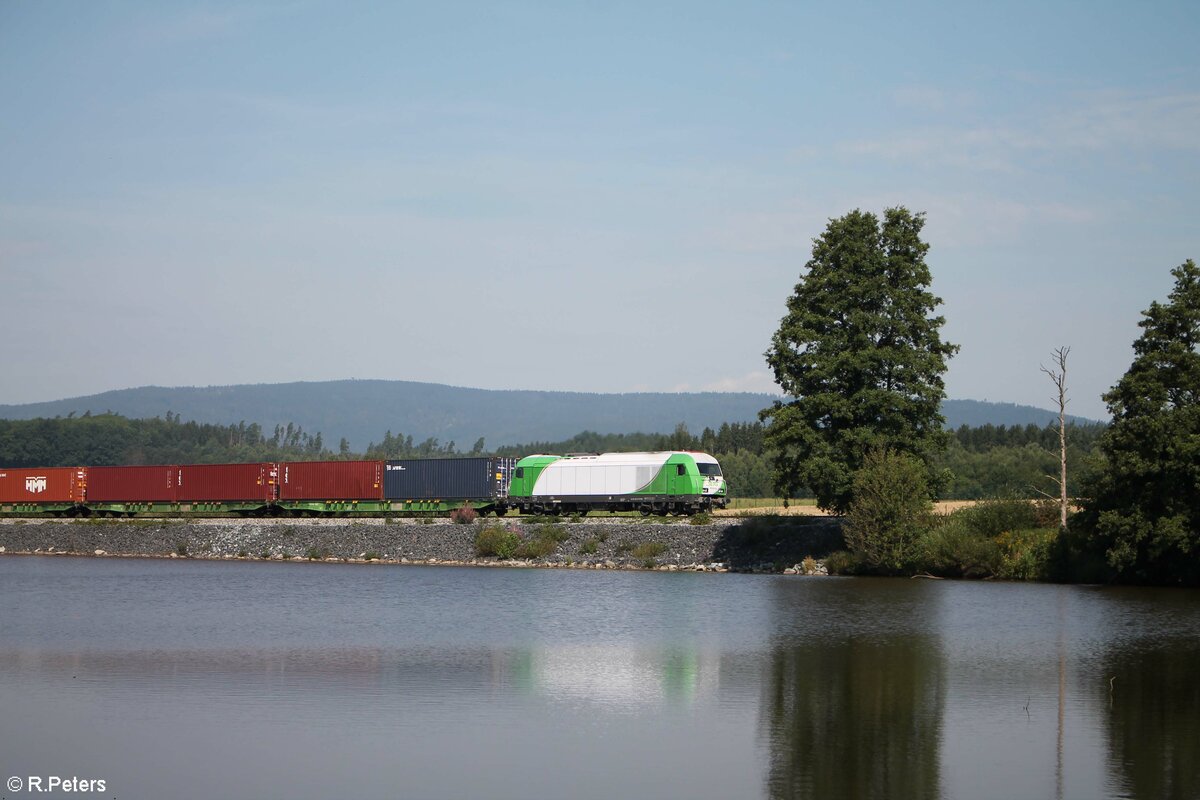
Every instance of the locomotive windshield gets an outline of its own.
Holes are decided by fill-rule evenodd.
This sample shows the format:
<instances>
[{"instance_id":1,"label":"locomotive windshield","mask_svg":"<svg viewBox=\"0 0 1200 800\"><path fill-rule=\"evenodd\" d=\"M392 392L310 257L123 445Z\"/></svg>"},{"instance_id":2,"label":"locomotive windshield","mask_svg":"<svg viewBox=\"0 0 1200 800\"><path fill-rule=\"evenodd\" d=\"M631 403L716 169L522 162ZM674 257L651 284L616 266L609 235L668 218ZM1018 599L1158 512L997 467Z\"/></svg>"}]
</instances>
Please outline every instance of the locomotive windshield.
<instances>
[{"instance_id":1,"label":"locomotive windshield","mask_svg":"<svg viewBox=\"0 0 1200 800\"><path fill-rule=\"evenodd\" d=\"M704 463L698 462L697 465L700 474L708 476L721 476L721 470L719 465L715 463Z\"/></svg>"}]
</instances>

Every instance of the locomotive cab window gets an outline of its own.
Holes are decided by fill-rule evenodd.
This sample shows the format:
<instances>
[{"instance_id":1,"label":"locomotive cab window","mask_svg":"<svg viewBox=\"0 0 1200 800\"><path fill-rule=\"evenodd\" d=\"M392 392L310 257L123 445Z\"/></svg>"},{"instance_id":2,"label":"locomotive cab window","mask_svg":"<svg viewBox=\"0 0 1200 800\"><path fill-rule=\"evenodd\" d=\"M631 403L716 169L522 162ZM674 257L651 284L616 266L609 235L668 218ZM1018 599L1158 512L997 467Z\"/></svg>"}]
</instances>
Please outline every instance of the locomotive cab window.
<instances>
[{"instance_id":1,"label":"locomotive cab window","mask_svg":"<svg viewBox=\"0 0 1200 800\"><path fill-rule=\"evenodd\" d=\"M709 476L721 476L721 470L719 465L715 463L697 463L698 470L702 475Z\"/></svg>"},{"instance_id":2,"label":"locomotive cab window","mask_svg":"<svg viewBox=\"0 0 1200 800\"><path fill-rule=\"evenodd\" d=\"M685 465L681 464L677 464L677 475L681 476L685 475L686 470L685 469Z\"/></svg>"},{"instance_id":3,"label":"locomotive cab window","mask_svg":"<svg viewBox=\"0 0 1200 800\"><path fill-rule=\"evenodd\" d=\"M523 479L523 467L517 467L515 473L515 477L518 479Z\"/></svg>"}]
</instances>

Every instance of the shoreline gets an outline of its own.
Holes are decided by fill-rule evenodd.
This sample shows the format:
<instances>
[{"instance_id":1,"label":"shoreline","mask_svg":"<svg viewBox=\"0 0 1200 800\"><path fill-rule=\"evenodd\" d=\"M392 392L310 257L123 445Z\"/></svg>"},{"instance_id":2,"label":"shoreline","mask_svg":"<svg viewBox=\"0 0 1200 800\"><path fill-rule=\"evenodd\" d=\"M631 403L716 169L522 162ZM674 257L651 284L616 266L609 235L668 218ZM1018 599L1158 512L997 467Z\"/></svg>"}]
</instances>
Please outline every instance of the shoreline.
<instances>
[{"instance_id":1,"label":"shoreline","mask_svg":"<svg viewBox=\"0 0 1200 800\"><path fill-rule=\"evenodd\" d=\"M822 560L828 553L843 547L839 520L821 517L753 518L717 519L708 524L594 520L558 521L489 518L465 526L444 520L361 520L357 519L191 520L141 519L119 520L9 520L0 525L0 555L100 557L367 564L633 570L789 574L824 574ZM503 559L476 554L475 538L484 527L501 526L525 543L552 533L558 540L552 551L535 557Z\"/></svg>"}]
</instances>

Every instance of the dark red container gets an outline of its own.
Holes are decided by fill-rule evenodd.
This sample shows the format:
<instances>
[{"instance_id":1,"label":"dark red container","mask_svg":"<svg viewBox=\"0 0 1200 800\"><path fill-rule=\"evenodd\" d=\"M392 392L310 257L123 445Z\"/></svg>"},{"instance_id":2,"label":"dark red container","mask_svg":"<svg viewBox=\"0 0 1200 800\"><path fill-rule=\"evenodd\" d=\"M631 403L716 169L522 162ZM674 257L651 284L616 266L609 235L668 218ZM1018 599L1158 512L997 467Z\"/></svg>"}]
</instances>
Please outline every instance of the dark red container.
<instances>
[{"instance_id":1,"label":"dark red container","mask_svg":"<svg viewBox=\"0 0 1200 800\"><path fill-rule=\"evenodd\" d=\"M176 502L176 483L179 467L168 465L88 467L87 498L89 502Z\"/></svg>"},{"instance_id":2,"label":"dark red container","mask_svg":"<svg viewBox=\"0 0 1200 800\"><path fill-rule=\"evenodd\" d=\"M276 496L278 476L278 466L273 463L253 463L249 464L188 465L179 466L176 477L176 497L179 502L272 502Z\"/></svg>"},{"instance_id":3,"label":"dark red container","mask_svg":"<svg viewBox=\"0 0 1200 800\"><path fill-rule=\"evenodd\" d=\"M86 467L56 467L52 468L0 468L0 503L83 503L86 483Z\"/></svg>"},{"instance_id":4,"label":"dark red container","mask_svg":"<svg viewBox=\"0 0 1200 800\"><path fill-rule=\"evenodd\" d=\"M279 500L383 500L383 461L326 461L321 462L288 462L279 464Z\"/></svg>"}]
</instances>

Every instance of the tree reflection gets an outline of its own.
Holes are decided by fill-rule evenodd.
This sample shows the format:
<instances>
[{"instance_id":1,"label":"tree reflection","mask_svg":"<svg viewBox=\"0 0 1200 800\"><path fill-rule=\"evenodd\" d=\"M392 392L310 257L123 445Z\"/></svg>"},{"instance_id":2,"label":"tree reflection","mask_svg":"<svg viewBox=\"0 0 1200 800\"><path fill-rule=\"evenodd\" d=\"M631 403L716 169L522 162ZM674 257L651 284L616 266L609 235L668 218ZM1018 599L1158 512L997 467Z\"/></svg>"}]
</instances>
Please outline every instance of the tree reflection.
<instances>
[{"instance_id":1,"label":"tree reflection","mask_svg":"<svg viewBox=\"0 0 1200 800\"><path fill-rule=\"evenodd\" d=\"M1200 798L1200 672L1200 645L1190 639L1186 641L1154 642L1153 649L1130 648L1117 651L1107 659L1104 691L1109 692L1107 725L1112 769L1123 795L1138 798Z\"/></svg>"},{"instance_id":2,"label":"tree reflection","mask_svg":"<svg viewBox=\"0 0 1200 800\"><path fill-rule=\"evenodd\" d=\"M772 651L763 707L763 727L770 751L768 790L771 798L862 798L885 797L927 798L938 796L941 719L944 696L942 665L936 642L927 636L897 635L780 641Z\"/></svg>"}]
</instances>

